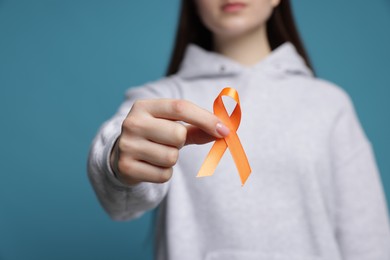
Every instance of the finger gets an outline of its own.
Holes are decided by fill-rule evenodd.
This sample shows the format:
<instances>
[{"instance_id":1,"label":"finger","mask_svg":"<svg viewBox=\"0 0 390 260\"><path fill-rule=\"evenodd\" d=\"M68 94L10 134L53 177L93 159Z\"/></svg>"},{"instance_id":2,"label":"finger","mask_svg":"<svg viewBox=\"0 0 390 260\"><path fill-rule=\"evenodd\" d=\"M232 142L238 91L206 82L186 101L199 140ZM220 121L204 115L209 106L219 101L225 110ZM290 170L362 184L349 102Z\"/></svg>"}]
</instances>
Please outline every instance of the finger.
<instances>
[{"instance_id":1,"label":"finger","mask_svg":"<svg viewBox=\"0 0 390 260\"><path fill-rule=\"evenodd\" d=\"M141 117L135 116L127 118L124 122L124 124L129 132L147 139L156 143L172 146L179 148L183 146L186 140L187 130L185 126L181 123L164 119L149 117Z\"/></svg>"},{"instance_id":2,"label":"finger","mask_svg":"<svg viewBox=\"0 0 390 260\"><path fill-rule=\"evenodd\" d=\"M168 146L152 142L148 140L144 139L140 139L136 140L132 139L130 140L132 141L124 140L120 143L121 156L127 156L140 161L144 161L159 167L171 167L176 164L179 154L179 150L175 147Z\"/></svg>"},{"instance_id":3,"label":"finger","mask_svg":"<svg viewBox=\"0 0 390 260\"><path fill-rule=\"evenodd\" d=\"M173 169L171 168L158 167L141 161L135 160L120 160L118 163L120 173L120 179L125 182L132 183L136 180L142 182L163 183L168 181L172 177Z\"/></svg>"},{"instance_id":4,"label":"finger","mask_svg":"<svg viewBox=\"0 0 390 260\"><path fill-rule=\"evenodd\" d=\"M191 102L184 100L163 99L159 99L157 103L156 100L145 100L145 108L151 115L155 117L173 120L182 121L198 127L207 133L216 137L219 138L226 136L229 132L229 130L215 115L208 111L196 105Z\"/></svg>"},{"instance_id":5,"label":"finger","mask_svg":"<svg viewBox=\"0 0 390 260\"><path fill-rule=\"evenodd\" d=\"M210 135L199 128L195 126L187 126L187 135L185 145L194 144L204 144L215 140L216 139L214 136Z\"/></svg>"}]
</instances>

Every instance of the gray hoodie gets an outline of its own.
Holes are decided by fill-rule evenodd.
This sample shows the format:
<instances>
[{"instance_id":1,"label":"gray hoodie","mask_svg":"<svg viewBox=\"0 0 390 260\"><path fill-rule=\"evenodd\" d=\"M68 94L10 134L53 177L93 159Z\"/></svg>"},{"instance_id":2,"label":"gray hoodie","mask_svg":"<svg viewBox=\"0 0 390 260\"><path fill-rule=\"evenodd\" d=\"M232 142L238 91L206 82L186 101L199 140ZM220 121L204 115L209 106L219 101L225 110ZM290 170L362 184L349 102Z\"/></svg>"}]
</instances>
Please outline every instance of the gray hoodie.
<instances>
[{"instance_id":1,"label":"gray hoodie","mask_svg":"<svg viewBox=\"0 0 390 260\"><path fill-rule=\"evenodd\" d=\"M178 74L128 90L127 97L115 115L102 126L92 144L88 162L89 178L102 205L114 220L129 220L139 217L147 211L158 207L157 242L156 258L178 260L234 260L390 260L390 233L387 207L372 146L361 126L349 95L339 87L314 77L291 43L284 43L263 60L251 67L245 67L236 62L221 55L203 50L195 45L189 45ZM227 150L212 177L195 178L212 144L187 146L182 149L171 180L163 184L143 183L133 186L124 185L115 178L109 165L109 156L113 145L121 130L121 124L135 100L150 98L170 98L185 99L211 111L213 102L220 90L227 86L235 87L240 95L242 114L241 124L237 132L253 171L242 188L233 159Z\"/></svg>"}]
</instances>

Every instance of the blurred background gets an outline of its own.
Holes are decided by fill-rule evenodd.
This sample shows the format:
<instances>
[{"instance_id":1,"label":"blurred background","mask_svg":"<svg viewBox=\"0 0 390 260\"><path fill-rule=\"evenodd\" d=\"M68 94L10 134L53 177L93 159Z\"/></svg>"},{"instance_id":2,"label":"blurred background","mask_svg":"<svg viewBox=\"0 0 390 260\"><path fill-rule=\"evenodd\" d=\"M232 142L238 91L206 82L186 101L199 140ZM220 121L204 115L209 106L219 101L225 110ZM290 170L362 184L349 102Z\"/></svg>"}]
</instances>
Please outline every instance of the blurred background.
<instances>
[{"instance_id":1,"label":"blurred background","mask_svg":"<svg viewBox=\"0 0 390 260\"><path fill-rule=\"evenodd\" d=\"M104 212L96 199L86 174L86 160L90 144L100 125L116 111L123 99L126 89L160 78L164 75L172 47L179 6L179 0L162 1L86 0L0 0L0 167L0 260L35 259L153 259L153 241L152 212L132 222L113 222ZM346 90L352 98L361 122L374 148L387 200L390 201L390 31L390 0L362 1L329 1L292 0L293 6L300 31L319 77L332 81Z\"/></svg>"}]
</instances>

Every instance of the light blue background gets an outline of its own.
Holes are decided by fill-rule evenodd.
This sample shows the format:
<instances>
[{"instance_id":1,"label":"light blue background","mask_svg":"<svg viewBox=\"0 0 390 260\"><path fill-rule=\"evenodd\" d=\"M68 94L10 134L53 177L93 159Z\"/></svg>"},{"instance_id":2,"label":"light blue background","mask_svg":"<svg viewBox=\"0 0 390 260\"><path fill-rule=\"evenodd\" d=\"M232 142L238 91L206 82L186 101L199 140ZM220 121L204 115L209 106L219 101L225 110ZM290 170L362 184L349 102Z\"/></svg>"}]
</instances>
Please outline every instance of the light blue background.
<instances>
[{"instance_id":1,"label":"light blue background","mask_svg":"<svg viewBox=\"0 0 390 260\"><path fill-rule=\"evenodd\" d=\"M151 259L153 230L150 226L152 219L150 213L137 221L121 223L111 221L98 204L86 175L86 159L90 143L100 125L116 111L127 88L157 79L164 74L170 54L178 8L178 0L170 1L35 0L0 0L0 112L1 124L0 163L1 167L0 194L0 259ZM390 0L362 1L325 1L295 0L294 4L298 25L319 76L337 83L350 94L364 128L375 149L377 160L388 201L390 198L390 101Z\"/></svg>"}]
</instances>

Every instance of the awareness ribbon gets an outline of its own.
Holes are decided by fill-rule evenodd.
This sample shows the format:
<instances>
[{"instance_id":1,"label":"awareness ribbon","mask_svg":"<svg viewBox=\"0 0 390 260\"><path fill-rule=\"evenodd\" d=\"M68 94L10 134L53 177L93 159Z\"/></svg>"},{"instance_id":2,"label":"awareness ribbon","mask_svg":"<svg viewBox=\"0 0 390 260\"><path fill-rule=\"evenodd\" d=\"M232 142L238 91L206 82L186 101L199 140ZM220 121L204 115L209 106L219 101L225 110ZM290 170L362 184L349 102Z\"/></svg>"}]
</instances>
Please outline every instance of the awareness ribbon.
<instances>
[{"instance_id":1,"label":"awareness ribbon","mask_svg":"<svg viewBox=\"0 0 390 260\"><path fill-rule=\"evenodd\" d=\"M215 100L213 107L214 113L230 130L228 136L216 140L199 171L197 177L212 176L219 162L227 148L229 148L237 168L241 180L242 186L244 185L251 172L251 169L247 157L236 132L239 126L241 119L241 111L238 93L234 88L227 87L222 90ZM227 96L235 100L237 103L230 117L223 103L222 96Z\"/></svg>"}]
</instances>

